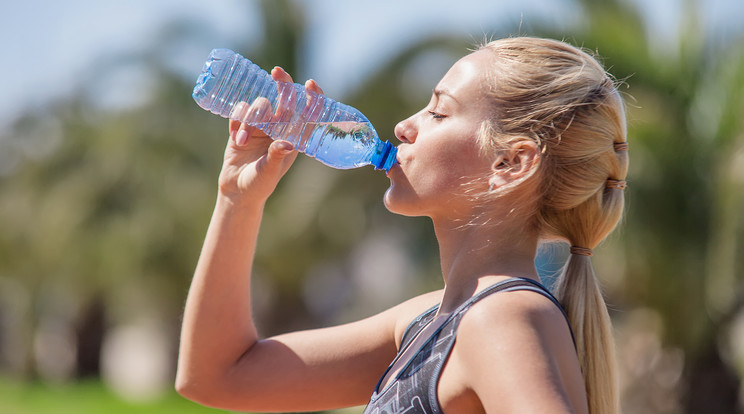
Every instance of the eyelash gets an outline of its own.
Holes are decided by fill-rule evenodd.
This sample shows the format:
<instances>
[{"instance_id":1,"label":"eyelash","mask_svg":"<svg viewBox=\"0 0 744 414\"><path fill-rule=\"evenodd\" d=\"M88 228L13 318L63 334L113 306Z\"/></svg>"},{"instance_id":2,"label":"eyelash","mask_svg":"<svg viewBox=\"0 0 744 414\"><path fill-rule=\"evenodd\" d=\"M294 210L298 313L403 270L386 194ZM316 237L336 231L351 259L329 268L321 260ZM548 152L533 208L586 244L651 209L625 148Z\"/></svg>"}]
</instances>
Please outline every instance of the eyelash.
<instances>
[{"instance_id":1,"label":"eyelash","mask_svg":"<svg viewBox=\"0 0 744 414\"><path fill-rule=\"evenodd\" d=\"M446 116L432 111L428 111L428 112L432 118L437 119L442 119L446 118Z\"/></svg>"}]
</instances>

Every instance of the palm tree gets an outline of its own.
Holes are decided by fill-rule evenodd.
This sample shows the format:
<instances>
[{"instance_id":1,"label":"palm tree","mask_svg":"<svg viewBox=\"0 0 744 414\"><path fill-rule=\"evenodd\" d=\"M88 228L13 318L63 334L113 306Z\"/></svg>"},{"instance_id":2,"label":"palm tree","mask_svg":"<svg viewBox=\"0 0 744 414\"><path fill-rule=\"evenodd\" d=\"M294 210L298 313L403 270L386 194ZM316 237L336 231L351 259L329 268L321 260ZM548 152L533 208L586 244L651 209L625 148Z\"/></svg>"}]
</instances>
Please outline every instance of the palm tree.
<instances>
[{"instance_id":1,"label":"palm tree","mask_svg":"<svg viewBox=\"0 0 744 414\"><path fill-rule=\"evenodd\" d=\"M157 77L157 87L148 103L116 113L99 112L85 91L21 118L0 142L0 159L20 158L15 167L0 167L0 316L9 315L7 304L24 302L9 287L29 294L21 333L28 350L40 319L53 317L78 324L78 344L91 343L94 357L109 326L139 315L157 315L172 324L174 338L182 305L212 205L223 142L215 131L225 130L224 120L201 111L187 96L193 84L174 75L160 57L171 41L199 35L194 25L177 23L144 55L120 56L93 72L105 73L123 62L139 62ZM712 50L693 40L701 37L699 32L680 39L678 58L659 59L648 46L638 10L619 0L580 1L587 23L568 40L599 51L613 74L627 82L632 160L627 218L620 234L607 241L597 258L600 279L606 268L607 297L619 308L613 315L620 330L631 329L628 335L617 335L621 345L629 338L639 338L634 316L639 308L661 321L652 327L660 342L648 367L671 374L684 367L684 377L663 382L648 369L642 375L629 371L625 406L635 412L654 412L651 393L662 394L671 407L665 412L684 411L735 412L740 378L721 351L729 346L718 341L741 313L742 237L742 182L744 57L741 46ZM258 322L264 334L337 322L369 313L431 285L440 284L436 246L427 221L387 215L380 201L388 180L366 169L339 172L301 156L267 205L261 249L256 254ZM434 81L417 90L410 74L426 67L437 77L471 46L466 40L438 35L412 45L381 64L350 96L335 97L363 111L383 137L390 135L397 121L421 108ZM299 70L305 22L300 4L286 1L262 1L266 42L250 54L262 68L280 64L293 74ZM384 273L406 273L406 277L388 279L387 299L365 295L367 279L381 253L388 268L370 277L391 277ZM529 34L567 38L549 28L533 28ZM96 374L98 357L88 367L79 367L79 372ZM674 391L694 389L685 400L677 401ZM34 375L33 358L27 358L26 373ZM400 251L388 252L385 245L400 244Z\"/></svg>"}]
</instances>

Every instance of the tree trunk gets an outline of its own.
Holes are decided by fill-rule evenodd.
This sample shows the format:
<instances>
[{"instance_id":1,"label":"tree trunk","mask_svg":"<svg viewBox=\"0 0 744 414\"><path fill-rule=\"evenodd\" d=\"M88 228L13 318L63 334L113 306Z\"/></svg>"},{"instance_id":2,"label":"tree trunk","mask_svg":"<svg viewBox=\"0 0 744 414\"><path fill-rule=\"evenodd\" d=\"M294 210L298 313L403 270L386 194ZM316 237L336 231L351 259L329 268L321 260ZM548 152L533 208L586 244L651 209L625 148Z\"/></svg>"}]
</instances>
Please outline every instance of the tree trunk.
<instances>
[{"instance_id":1,"label":"tree trunk","mask_svg":"<svg viewBox=\"0 0 744 414\"><path fill-rule=\"evenodd\" d=\"M92 377L96 378L100 377L100 365L102 345L106 326L105 319L105 305L103 297L97 294L82 313L76 328L77 348L76 371L76 377L80 379Z\"/></svg>"}]
</instances>

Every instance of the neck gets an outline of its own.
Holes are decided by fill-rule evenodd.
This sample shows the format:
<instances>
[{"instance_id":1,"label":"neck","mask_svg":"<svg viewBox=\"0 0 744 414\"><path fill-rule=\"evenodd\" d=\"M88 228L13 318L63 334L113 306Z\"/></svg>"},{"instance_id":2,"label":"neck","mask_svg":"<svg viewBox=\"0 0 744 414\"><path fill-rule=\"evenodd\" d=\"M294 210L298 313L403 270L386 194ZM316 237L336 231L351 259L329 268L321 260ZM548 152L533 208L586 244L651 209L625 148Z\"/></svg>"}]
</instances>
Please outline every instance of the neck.
<instances>
[{"instance_id":1,"label":"neck","mask_svg":"<svg viewBox=\"0 0 744 414\"><path fill-rule=\"evenodd\" d=\"M440 258L445 286L444 294L440 308L440 313L447 313L452 311L478 291L502 279L509 277L524 277L538 280L538 276L534 263L538 240L537 234L532 234L527 225L516 219L514 220L503 220L500 224L470 225L436 222L434 226L440 249Z\"/></svg>"}]
</instances>

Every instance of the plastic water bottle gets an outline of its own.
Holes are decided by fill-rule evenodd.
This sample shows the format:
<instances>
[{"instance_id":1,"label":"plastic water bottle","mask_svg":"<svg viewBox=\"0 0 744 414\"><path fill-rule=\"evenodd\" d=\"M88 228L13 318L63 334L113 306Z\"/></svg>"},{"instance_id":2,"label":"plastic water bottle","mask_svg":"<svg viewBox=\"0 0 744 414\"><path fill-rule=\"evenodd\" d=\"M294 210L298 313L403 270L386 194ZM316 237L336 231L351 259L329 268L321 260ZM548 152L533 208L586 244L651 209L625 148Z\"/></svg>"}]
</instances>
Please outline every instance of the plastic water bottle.
<instances>
[{"instance_id":1,"label":"plastic water bottle","mask_svg":"<svg viewBox=\"0 0 744 414\"><path fill-rule=\"evenodd\" d=\"M349 169L371 164L377 169L388 170L395 164L397 148L386 141L381 141L368 119L356 109L305 89L302 85L274 81L268 73L247 59L229 49L215 49L210 54L195 85L192 96L202 108L224 117L257 127L274 139L280 139L292 142L296 149L334 168Z\"/></svg>"}]
</instances>

